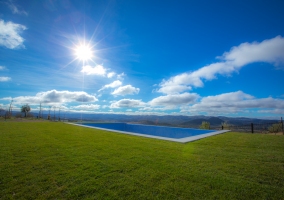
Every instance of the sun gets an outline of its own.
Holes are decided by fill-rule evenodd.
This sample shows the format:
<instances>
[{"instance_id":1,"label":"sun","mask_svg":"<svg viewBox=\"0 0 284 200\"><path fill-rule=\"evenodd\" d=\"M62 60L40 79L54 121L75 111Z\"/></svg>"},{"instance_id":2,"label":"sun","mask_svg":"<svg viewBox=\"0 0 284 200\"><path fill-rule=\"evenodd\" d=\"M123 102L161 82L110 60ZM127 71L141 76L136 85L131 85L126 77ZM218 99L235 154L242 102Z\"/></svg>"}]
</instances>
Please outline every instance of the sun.
<instances>
[{"instance_id":1,"label":"sun","mask_svg":"<svg viewBox=\"0 0 284 200\"><path fill-rule=\"evenodd\" d=\"M91 47L83 44L80 45L75 48L75 53L77 57L77 59L84 61L90 60L93 56L93 52Z\"/></svg>"}]
</instances>

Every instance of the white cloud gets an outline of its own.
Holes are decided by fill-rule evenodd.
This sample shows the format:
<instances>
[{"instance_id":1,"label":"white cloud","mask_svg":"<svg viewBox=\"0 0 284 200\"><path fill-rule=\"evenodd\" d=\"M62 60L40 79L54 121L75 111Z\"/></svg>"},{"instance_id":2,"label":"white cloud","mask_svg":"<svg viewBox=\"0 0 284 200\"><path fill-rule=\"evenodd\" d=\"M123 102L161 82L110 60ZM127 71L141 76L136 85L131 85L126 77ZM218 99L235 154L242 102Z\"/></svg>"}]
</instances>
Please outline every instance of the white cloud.
<instances>
[{"instance_id":1,"label":"white cloud","mask_svg":"<svg viewBox=\"0 0 284 200\"><path fill-rule=\"evenodd\" d=\"M124 73L119 74L117 75L117 79L122 80L124 80L124 76L126 76L126 74Z\"/></svg>"},{"instance_id":2,"label":"white cloud","mask_svg":"<svg viewBox=\"0 0 284 200\"><path fill-rule=\"evenodd\" d=\"M233 102L237 102L250 99L253 99L254 97L241 91L236 91L238 92L234 92L226 93L214 96L209 96L205 97L200 101L207 104L213 104L217 102L222 104L227 102L228 103Z\"/></svg>"},{"instance_id":3,"label":"white cloud","mask_svg":"<svg viewBox=\"0 0 284 200\"><path fill-rule=\"evenodd\" d=\"M151 111L155 109L153 107L149 107L148 106L138 109L141 111Z\"/></svg>"},{"instance_id":4,"label":"white cloud","mask_svg":"<svg viewBox=\"0 0 284 200\"><path fill-rule=\"evenodd\" d=\"M12 79L9 77L0 77L0 82L4 82L9 81Z\"/></svg>"},{"instance_id":5,"label":"white cloud","mask_svg":"<svg viewBox=\"0 0 284 200\"><path fill-rule=\"evenodd\" d=\"M199 97L200 96L194 93L183 93L181 94L177 94L162 96L155 98L148 103L152 106L170 106L170 107L174 106L174 107L186 104L191 104L195 102Z\"/></svg>"},{"instance_id":6,"label":"white cloud","mask_svg":"<svg viewBox=\"0 0 284 200\"><path fill-rule=\"evenodd\" d=\"M145 103L140 100L130 99L122 99L116 102L113 102L110 107L111 108L127 108L142 107L146 105Z\"/></svg>"},{"instance_id":7,"label":"white cloud","mask_svg":"<svg viewBox=\"0 0 284 200\"><path fill-rule=\"evenodd\" d=\"M166 85L158 90L158 92L160 92L166 94L177 94L186 90L191 90L191 87L190 86L182 85L181 85L170 84Z\"/></svg>"},{"instance_id":8,"label":"white cloud","mask_svg":"<svg viewBox=\"0 0 284 200\"><path fill-rule=\"evenodd\" d=\"M1 98L0 100L9 101L10 101L14 98L10 97L3 97L5 98Z\"/></svg>"},{"instance_id":9,"label":"white cloud","mask_svg":"<svg viewBox=\"0 0 284 200\"><path fill-rule=\"evenodd\" d=\"M70 109L74 109L85 110L89 111L90 110L96 110L100 108L100 105L94 104L85 104L87 105L82 104L84 105L72 106L71 105Z\"/></svg>"},{"instance_id":10,"label":"white cloud","mask_svg":"<svg viewBox=\"0 0 284 200\"><path fill-rule=\"evenodd\" d=\"M21 96L13 98L14 102L17 104L22 104L24 103L35 104L43 103L48 104L59 104L71 102L94 102L99 100L94 96L81 91L72 92L70 91L63 91L51 90L49 91L37 93L35 96Z\"/></svg>"},{"instance_id":11,"label":"white cloud","mask_svg":"<svg viewBox=\"0 0 284 200\"><path fill-rule=\"evenodd\" d=\"M258 99L252 96L241 91L226 93L214 96L210 96L202 98L200 102L195 104L191 106L186 106L181 109L182 112L188 112L193 114L197 114L204 113L212 115L223 114L229 114L243 112L247 112L251 109L283 109L284 105L284 99L275 99L270 97L266 98L262 98Z\"/></svg>"},{"instance_id":12,"label":"white cloud","mask_svg":"<svg viewBox=\"0 0 284 200\"><path fill-rule=\"evenodd\" d=\"M118 87L122 85L122 82L118 80L115 81L102 87L99 91L109 88L114 88Z\"/></svg>"},{"instance_id":13,"label":"white cloud","mask_svg":"<svg viewBox=\"0 0 284 200\"><path fill-rule=\"evenodd\" d=\"M284 38L278 35L277 37L257 43L258 42L240 44L239 46L231 48L230 52L225 52L221 57L217 57L222 60L220 61L203 67L195 71L183 73L172 77L170 79L162 81L159 86L160 86L159 92L167 94L173 94L182 92L191 89L191 86L198 87L203 87L203 80L211 80L216 78L216 75L229 75L234 72L238 71L241 68L248 64L256 62L265 62L273 64L276 66L284 63Z\"/></svg>"},{"instance_id":14,"label":"white cloud","mask_svg":"<svg viewBox=\"0 0 284 200\"><path fill-rule=\"evenodd\" d=\"M156 107L145 107L138 109L141 111L166 111L176 109L177 107L175 104L174 106L170 106Z\"/></svg>"},{"instance_id":15,"label":"white cloud","mask_svg":"<svg viewBox=\"0 0 284 200\"><path fill-rule=\"evenodd\" d=\"M113 82L112 83L105 86L105 87L109 88L107 87L114 88L118 87L122 85L122 82L118 80L117 80Z\"/></svg>"},{"instance_id":16,"label":"white cloud","mask_svg":"<svg viewBox=\"0 0 284 200\"><path fill-rule=\"evenodd\" d=\"M0 103L0 116L2 111L3 112L4 112L8 106L9 105L5 105Z\"/></svg>"},{"instance_id":17,"label":"white cloud","mask_svg":"<svg viewBox=\"0 0 284 200\"><path fill-rule=\"evenodd\" d=\"M260 110L257 112L261 113L265 113L272 114L270 113L277 114L283 114L284 113L284 109L266 109L264 110Z\"/></svg>"},{"instance_id":18,"label":"white cloud","mask_svg":"<svg viewBox=\"0 0 284 200\"><path fill-rule=\"evenodd\" d=\"M11 0L6 3L11 10L13 14L28 15L28 13L27 12L23 10L19 10L17 6L11 1L13 0Z\"/></svg>"},{"instance_id":19,"label":"white cloud","mask_svg":"<svg viewBox=\"0 0 284 200\"><path fill-rule=\"evenodd\" d=\"M24 43L24 39L19 35L22 31L27 29L24 25L18 24L12 23L14 22L9 22L5 23L4 20L0 20L0 45L3 46L4 46L10 49L20 48L24 48L23 41Z\"/></svg>"},{"instance_id":20,"label":"white cloud","mask_svg":"<svg viewBox=\"0 0 284 200\"><path fill-rule=\"evenodd\" d=\"M3 66L0 66L0 70L2 70L7 69Z\"/></svg>"},{"instance_id":21,"label":"white cloud","mask_svg":"<svg viewBox=\"0 0 284 200\"><path fill-rule=\"evenodd\" d=\"M125 95L138 94L140 90L139 88L136 88L130 85L125 85L127 86L122 86L116 89L112 94L115 95L120 95L124 96Z\"/></svg>"},{"instance_id":22,"label":"white cloud","mask_svg":"<svg viewBox=\"0 0 284 200\"><path fill-rule=\"evenodd\" d=\"M93 67L89 65L85 65L87 66L83 66L82 70L80 71L87 74L85 75L94 75L105 76L107 70L101 65L96 65L98 66Z\"/></svg>"},{"instance_id":23,"label":"white cloud","mask_svg":"<svg viewBox=\"0 0 284 200\"><path fill-rule=\"evenodd\" d=\"M267 62L276 65L284 62L284 38L280 36L271 39L265 40L260 43L256 42L250 43L243 43L240 45L231 49L230 52L225 52L220 58L225 61L233 64L234 66L241 67L250 63L257 62Z\"/></svg>"},{"instance_id":24,"label":"white cloud","mask_svg":"<svg viewBox=\"0 0 284 200\"><path fill-rule=\"evenodd\" d=\"M87 65L85 66L83 66L81 72L86 73L86 75L91 75L106 76L108 78L113 78L116 74L116 73L112 71L111 72L107 72L111 70L107 68L105 68L105 67L101 65L97 65L93 67L94 66ZM117 79L123 80L123 78L122 78L125 74L123 73L118 75L117 74Z\"/></svg>"},{"instance_id":25,"label":"white cloud","mask_svg":"<svg viewBox=\"0 0 284 200\"><path fill-rule=\"evenodd\" d=\"M115 76L116 73L114 72L109 72L107 75L108 78L113 78L111 77Z\"/></svg>"}]
</instances>

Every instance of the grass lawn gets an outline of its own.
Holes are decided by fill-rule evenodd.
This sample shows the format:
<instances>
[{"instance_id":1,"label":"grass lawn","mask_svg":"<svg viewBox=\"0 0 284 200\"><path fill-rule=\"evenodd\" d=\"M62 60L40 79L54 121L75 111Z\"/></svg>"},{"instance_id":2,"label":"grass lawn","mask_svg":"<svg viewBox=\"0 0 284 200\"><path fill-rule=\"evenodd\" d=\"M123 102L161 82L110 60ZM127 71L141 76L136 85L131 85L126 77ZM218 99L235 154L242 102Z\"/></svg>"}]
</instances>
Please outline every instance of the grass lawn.
<instances>
[{"instance_id":1,"label":"grass lawn","mask_svg":"<svg viewBox=\"0 0 284 200\"><path fill-rule=\"evenodd\" d=\"M0 199L151 199L284 199L284 135L274 135L235 133L227 133L184 144L122 134L75 126L57 122L10 122L0 121Z\"/></svg>"}]
</instances>

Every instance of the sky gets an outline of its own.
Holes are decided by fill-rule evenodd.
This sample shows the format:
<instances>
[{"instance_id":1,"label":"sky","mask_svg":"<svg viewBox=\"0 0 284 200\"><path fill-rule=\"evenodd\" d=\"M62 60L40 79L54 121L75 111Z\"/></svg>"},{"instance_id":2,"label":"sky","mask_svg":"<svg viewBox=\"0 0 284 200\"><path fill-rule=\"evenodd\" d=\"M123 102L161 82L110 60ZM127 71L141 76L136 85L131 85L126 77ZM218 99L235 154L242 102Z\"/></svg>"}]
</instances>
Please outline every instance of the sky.
<instances>
[{"instance_id":1,"label":"sky","mask_svg":"<svg viewBox=\"0 0 284 200\"><path fill-rule=\"evenodd\" d=\"M29 104L33 112L43 108L44 113L51 109L82 113L111 113L137 115L195 115L262 118L280 118L284 113L284 1L280 0L168 0L161 1L145 0L104 0L0 0L0 108L8 109L12 100L13 111L19 111L22 105Z\"/></svg>"}]
</instances>

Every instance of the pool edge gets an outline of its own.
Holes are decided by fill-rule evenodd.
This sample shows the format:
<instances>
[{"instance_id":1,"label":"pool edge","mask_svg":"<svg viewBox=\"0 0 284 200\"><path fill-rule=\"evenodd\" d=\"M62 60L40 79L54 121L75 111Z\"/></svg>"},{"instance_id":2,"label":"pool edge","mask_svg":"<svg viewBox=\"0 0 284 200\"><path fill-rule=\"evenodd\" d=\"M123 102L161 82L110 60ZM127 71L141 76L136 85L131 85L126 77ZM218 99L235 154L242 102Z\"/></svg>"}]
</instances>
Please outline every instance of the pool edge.
<instances>
[{"instance_id":1,"label":"pool edge","mask_svg":"<svg viewBox=\"0 0 284 200\"><path fill-rule=\"evenodd\" d=\"M227 132L231 131L229 130L224 130L216 131L209 133L201 134L196 136L192 136L179 139L170 138L166 137L154 136L152 135L142 134L130 132L116 130L97 127L85 125L73 123L66 122L64 123L69 124L83 127L96 129L108 131L117 133L121 133L125 134L132 135L149 138L164 140L176 142L182 143L186 143L194 141L208 137L220 134Z\"/></svg>"}]
</instances>

